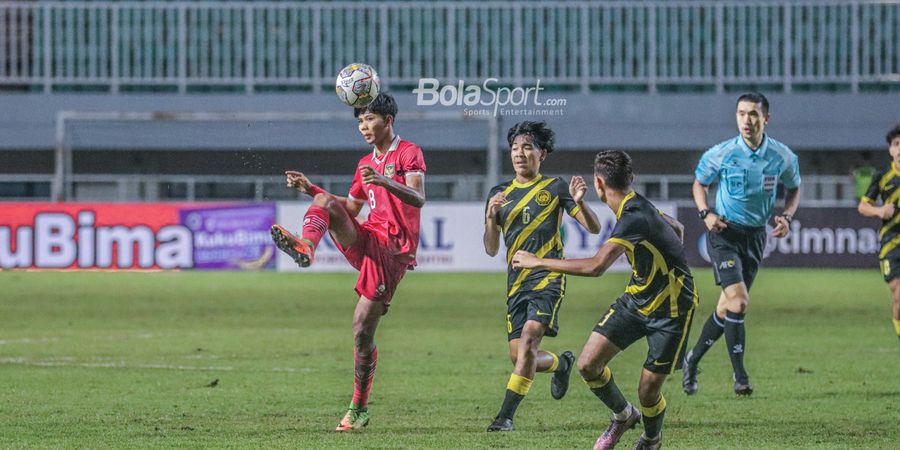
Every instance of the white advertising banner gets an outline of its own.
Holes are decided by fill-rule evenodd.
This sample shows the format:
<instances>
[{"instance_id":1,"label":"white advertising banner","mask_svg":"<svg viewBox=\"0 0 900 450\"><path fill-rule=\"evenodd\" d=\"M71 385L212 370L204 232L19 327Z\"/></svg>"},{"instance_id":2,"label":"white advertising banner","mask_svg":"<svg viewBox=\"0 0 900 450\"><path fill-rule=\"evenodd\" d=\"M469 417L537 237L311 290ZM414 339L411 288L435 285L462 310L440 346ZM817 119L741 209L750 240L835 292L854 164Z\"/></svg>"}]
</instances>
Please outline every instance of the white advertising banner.
<instances>
[{"instance_id":1,"label":"white advertising banner","mask_svg":"<svg viewBox=\"0 0 900 450\"><path fill-rule=\"evenodd\" d=\"M472 271L479 272L492 271L501 272L506 270L506 250L502 243L498 255L492 258L485 253L482 241L484 226L484 204L477 202L428 202L422 211L420 230L420 244L417 254L418 270L432 272L461 272ZM615 215L606 204L599 202L590 202L590 207L597 213L602 226L599 234L591 235L566 214L563 222L563 237L566 258L581 258L593 256L610 234L615 224ZM303 271L336 272L354 270L327 236L318 247L313 265ZM299 234L303 217L310 203L290 202L279 202L277 212L277 222L289 230ZM278 271L300 271L293 260L280 251L276 265ZM675 218L677 209L674 203L656 203L657 207ZM630 270L624 256L610 270Z\"/></svg>"}]
</instances>

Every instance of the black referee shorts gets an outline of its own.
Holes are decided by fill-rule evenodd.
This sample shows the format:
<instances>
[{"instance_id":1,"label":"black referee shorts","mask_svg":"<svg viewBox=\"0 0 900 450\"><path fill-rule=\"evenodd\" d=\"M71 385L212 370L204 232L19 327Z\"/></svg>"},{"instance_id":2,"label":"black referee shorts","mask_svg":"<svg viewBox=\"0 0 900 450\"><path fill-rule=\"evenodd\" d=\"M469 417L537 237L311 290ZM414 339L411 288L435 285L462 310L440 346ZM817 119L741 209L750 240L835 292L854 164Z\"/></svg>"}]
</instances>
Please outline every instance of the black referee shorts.
<instances>
[{"instance_id":1,"label":"black referee shorts","mask_svg":"<svg viewBox=\"0 0 900 450\"><path fill-rule=\"evenodd\" d=\"M707 247L711 262L713 265L716 284L723 288L742 282L746 284L748 291L752 285L761 264L767 237L765 227L751 227L733 223L728 223L728 227L720 232L707 232Z\"/></svg>"}]
</instances>

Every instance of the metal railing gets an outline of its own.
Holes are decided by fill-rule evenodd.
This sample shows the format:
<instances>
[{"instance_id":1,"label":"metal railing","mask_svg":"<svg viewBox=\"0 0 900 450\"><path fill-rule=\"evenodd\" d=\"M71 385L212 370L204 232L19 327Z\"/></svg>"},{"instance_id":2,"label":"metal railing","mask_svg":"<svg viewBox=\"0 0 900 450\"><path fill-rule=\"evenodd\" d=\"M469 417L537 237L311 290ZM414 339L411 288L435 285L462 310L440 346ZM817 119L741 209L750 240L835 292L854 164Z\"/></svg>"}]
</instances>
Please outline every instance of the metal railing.
<instances>
[{"instance_id":1,"label":"metal railing","mask_svg":"<svg viewBox=\"0 0 900 450\"><path fill-rule=\"evenodd\" d=\"M76 174L72 176L73 194L71 201L210 201L224 200L269 201L297 199L299 195L285 187L283 176L224 176L196 175ZM802 206L847 207L856 205L854 179L850 176L804 175L801 187ZM486 178L481 175L426 175L426 191L429 201L484 201ZM661 175L650 174L636 176L634 189L652 200L675 202L678 206L694 206L691 194L692 175ZM51 201L52 174L17 175L0 174L0 201ZM310 180L331 192L342 195L349 191L351 179L345 175L312 175ZM17 189L3 188L15 185ZM504 175L503 180L513 176Z\"/></svg>"},{"instance_id":2,"label":"metal railing","mask_svg":"<svg viewBox=\"0 0 900 450\"><path fill-rule=\"evenodd\" d=\"M328 90L337 71L352 60L374 63L384 80L394 84L415 85L421 77L476 82L492 77L509 84L541 83L587 90L606 85L641 86L654 93L661 86L695 85L723 91L728 85L767 84L789 91L798 85L841 85L855 91L864 83L900 83L900 2L896 0L709 1L499 2L370 3L366 2L100 2L0 2L0 86L39 88L49 92L61 86L99 86L114 93L125 87L163 86L185 92L194 87L232 86L248 92L269 86Z\"/></svg>"}]
</instances>

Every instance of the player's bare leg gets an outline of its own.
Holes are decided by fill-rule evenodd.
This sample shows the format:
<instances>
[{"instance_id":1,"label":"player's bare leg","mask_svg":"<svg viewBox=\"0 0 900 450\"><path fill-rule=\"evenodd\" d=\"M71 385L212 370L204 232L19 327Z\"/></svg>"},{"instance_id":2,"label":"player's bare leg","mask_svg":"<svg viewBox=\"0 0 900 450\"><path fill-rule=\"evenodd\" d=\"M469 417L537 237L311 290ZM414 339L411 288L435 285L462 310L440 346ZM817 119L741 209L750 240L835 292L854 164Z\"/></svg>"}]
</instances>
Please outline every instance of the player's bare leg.
<instances>
[{"instance_id":1,"label":"player's bare leg","mask_svg":"<svg viewBox=\"0 0 900 450\"><path fill-rule=\"evenodd\" d=\"M540 373L554 373L551 382L551 396L558 400L563 398L567 392L570 376L575 364L574 354L570 351L566 351L558 355L552 352L544 350L538 350L535 367L535 372ZM509 349L511 361L515 369L519 352L520 339L514 339L509 342Z\"/></svg>"},{"instance_id":2,"label":"player's bare leg","mask_svg":"<svg viewBox=\"0 0 900 450\"><path fill-rule=\"evenodd\" d=\"M597 440L594 446L594 450L601 450L612 449L628 429L634 428L641 419L641 415L637 408L626 401L623 394L617 386L608 364L621 350L603 335L593 331L578 358L578 368L581 375L591 390L614 414L610 424Z\"/></svg>"},{"instance_id":3,"label":"player's bare leg","mask_svg":"<svg viewBox=\"0 0 900 450\"><path fill-rule=\"evenodd\" d=\"M734 391L737 396L747 396L752 394L753 388L749 381L749 376L744 366L744 358L746 339L744 320L749 300L749 294L745 283L740 282L728 286L723 289L725 296L725 301L723 306L721 297L716 311L720 311L724 306L724 332L729 356L733 367Z\"/></svg>"},{"instance_id":4,"label":"player's bare leg","mask_svg":"<svg viewBox=\"0 0 900 450\"><path fill-rule=\"evenodd\" d=\"M889 283L892 296L892 316L896 334L900 339L900 278L894 278Z\"/></svg>"},{"instance_id":5,"label":"player's bare leg","mask_svg":"<svg viewBox=\"0 0 900 450\"><path fill-rule=\"evenodd\" d=\"M272 226L272 237L279 249L291 256L301 267L307 267L313 262L315 249L326 232L330 232L342 247L347 248L356 242L356 229L352 221L354 220L341 202L331 194L325 193L319 193L313 199L313 203L305 214L301 236L297 237L278 224Z\"/></svg>"},{"instance_id":6,"label":"player's bare leg","mask_svg":"<svg viewBox=\"0 0 900 450\"><path fill-rule=\"evenodd\" d=\"M547 326L537 321L527 320L523 328L521 338L517 339L517 354L513 358L515 367L508 383L505 397L500 410L487 430L488 432L501 431L511 431L513 427L513 419L517 408L522 399L526 396L532 384L536 370L540 344ZM510 345L511 354L513 350L511 340Z\"/></svg>"},{"instance_id":7,"label":"player's bare leg","mask_svg":"<svg viewBox=\"0 0 900 450\"><path fill-rule=\"evenodd\" d=\"M667 377L666 374L655 373L643 368L638 390L644 427L644 431L634 448L652 450L659 449L661 445L661 432L666 406L666 402L660 391Z\"/></svg>"},{"instance_id":8,"label":"player's bare leg","mask_svg":"<svg viewBox=\"0 0 900 450\"><path fill-rule=\"evenodd\" d=\"M386 308L382 302L369 300L365 297L360 297L353 318L354 354L355 365L354 388L353 398L347 412L337 427L336 431L358 430L368 425L369 417L367 406L377 361L378 354L374 339L375 334L380 318L384 315Z\"/></svg>"}]
</instances>

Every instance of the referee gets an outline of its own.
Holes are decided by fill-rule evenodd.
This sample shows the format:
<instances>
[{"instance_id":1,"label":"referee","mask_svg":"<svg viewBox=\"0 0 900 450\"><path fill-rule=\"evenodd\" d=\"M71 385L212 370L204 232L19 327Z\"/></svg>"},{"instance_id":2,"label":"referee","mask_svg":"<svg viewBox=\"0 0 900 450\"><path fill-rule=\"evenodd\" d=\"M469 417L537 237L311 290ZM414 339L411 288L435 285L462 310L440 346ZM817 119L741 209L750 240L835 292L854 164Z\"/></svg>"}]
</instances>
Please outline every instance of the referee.
<instances>
[{"instance_id":1,"label":"referee","mask_svg":"<svg viewBox=\"0 0 900 450\"><path fill-rule=\"evenodd\" d=\"M733 369L734 391L739 396L752 394L753 388L744 365L745 341L745 316L749 300L749 292L761 262L766 242L766 224L773 217L778 182L785 186L785 205L782 214L775 216L772 237L783 238L789 234L791 221L799 205L800 176L798 158L788 147L765 134L769 116L769 101L760 93L752 92L739 96L736 107L736 122L740 134L713 147L704 153L696 169L692 192L700 216L708 229L707 248L713 266L716 283L722 290L715 310L705 323L697 343L684 357L683 390L690 396L698 391L697 375L699 362L708 349L724 334ZM714 210L708 206L707 189L714 181L718 183Z\"/></svg>"}]
</instances>

